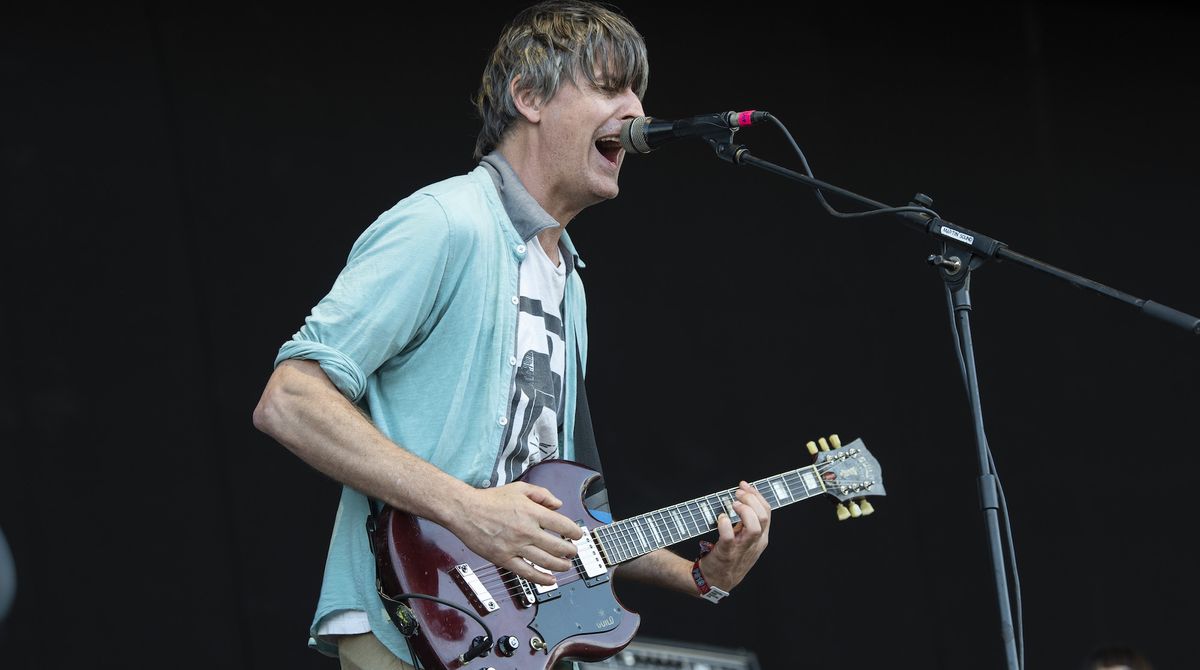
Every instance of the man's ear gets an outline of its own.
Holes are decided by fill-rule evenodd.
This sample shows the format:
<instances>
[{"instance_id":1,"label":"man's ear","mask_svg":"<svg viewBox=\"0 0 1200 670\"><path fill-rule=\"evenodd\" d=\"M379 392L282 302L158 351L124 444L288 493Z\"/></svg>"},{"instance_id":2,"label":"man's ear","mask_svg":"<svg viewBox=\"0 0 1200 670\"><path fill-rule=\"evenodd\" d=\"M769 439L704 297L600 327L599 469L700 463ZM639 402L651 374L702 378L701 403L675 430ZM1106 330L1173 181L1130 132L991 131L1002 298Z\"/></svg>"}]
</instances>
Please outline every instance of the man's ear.
<instances>
[{"instance_id":1,"label":"man's ear","mask_svg":"<svg viewBox=\"0 0 1200 670\"><path fill-rule=\"evenodd\" d=\"M519 74L509 82L510 93L519 114L532 124L540 121L542 101L531 88L521 85Z\"/></svg>"}]
</instances>

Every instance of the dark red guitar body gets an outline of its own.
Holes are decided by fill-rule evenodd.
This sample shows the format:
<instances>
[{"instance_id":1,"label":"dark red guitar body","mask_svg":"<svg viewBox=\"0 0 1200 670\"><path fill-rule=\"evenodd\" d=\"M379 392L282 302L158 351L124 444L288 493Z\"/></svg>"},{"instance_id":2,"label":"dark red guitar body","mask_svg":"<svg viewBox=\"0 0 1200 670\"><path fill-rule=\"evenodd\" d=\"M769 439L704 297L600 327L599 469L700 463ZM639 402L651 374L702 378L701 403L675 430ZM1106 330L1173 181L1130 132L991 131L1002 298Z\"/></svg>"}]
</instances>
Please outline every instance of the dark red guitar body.
<instances>
[{"instance_id":1,"label":"dark red guitar body","mask_svg":"<svg viewBox=\"0 0 1200 670\"><path fill-rule=\"evenodd\" d=\"M410 641L423 668L457 670L464 667L503 670L545 670L561 659L592 661L608 658L628 645L640 624L640 615L623 608L612 589L613 566L604 576L588 578L578 570L555 574L559 586L551 593L538 595L536 604L523 606L520 587L504 588L494 566L471 551L450 532L436 523L390 508L383 509L374 539L377 567L383 589L390 595L405 593L431 595L471 610L488 625L496 641L503 636L515 636L519 644L512 656L504 656L496 648L464 665L458 657L467 651L475 637L486 634L476 621L457 609L430 600L411 598L407 601L421 625ZM599 476L595 471L564 460L550 460L529 468L521 480L548 489L565 504L557 511L591 529L604 525L589 514L582 501L588 483ZM469 591L455 575L456 565L470 565L499 607L491 612L472 598ZM530 643L535 636L546 643L541 651Z\"/></svg>"}]
</instances>

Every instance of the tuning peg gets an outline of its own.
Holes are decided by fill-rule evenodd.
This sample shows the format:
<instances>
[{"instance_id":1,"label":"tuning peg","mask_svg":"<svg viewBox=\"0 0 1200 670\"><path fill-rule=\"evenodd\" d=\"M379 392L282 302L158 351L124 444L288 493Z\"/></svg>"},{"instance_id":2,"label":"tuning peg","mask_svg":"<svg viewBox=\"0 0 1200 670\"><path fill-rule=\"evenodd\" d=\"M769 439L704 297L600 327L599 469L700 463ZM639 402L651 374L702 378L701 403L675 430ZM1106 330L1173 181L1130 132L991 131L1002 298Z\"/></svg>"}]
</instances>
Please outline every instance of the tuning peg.
<instances>
[{"instance_id":1,"label":"tuning peg","mask_svg":"<svg viewBox=\"0 0 1200 670\"><path fill-rule=\"evenodd\" d=\"M842 444L841 444L839 436L836 434L831 434L829 437L829 441L831 444L833 449L841 448Z\"/></svg>"},{"instance_id":2,"label":"tuning peg","mask_svg":"<svg viewBox=\"0 0 1200 670\"><path fill-rule=\"evenodd\" d=\"M844 521L851 518L852 514L845 504L839 502L836 507L837 517L839 521Z\"/></svg>"},{"instance_id":3,"label":"tuning peg","mask_svg":"<svg viewBox=\"0 0 1200 670\"><path fill-rule=\"evenodd\" d=\"M821 451L829 451L830 449L829 444L825 438L821 437L818 441L819 445Z\"/></svg>"},{"instance_id":4,"label":"tuning peg","mask_svg":"<svg viewBox=\"0 0 1200 670\"><path fill-rule=\"evenodd\" d=\"M818 452L817 444L813 441L809 441L806 446L809 452L811 456L816 456Z\"/></svg>"},{"instance_id":5,"label":"tuning peg","mask_svg":"<svg viewBox=\"0 0 1200 670\"><path fill-rule=\"evenodd\" d=\"M859 505L856 501L852 500L847 505L849 509L850 513L853 518L857 518L863 515Z\"/></svg>"},{"instance_id":6,"label":"tuning peg","mask_svg":"<svg viewBox=\"0 0 1200 670\"><path fill-rule=\"evenodd\" d=\"M862 515L866 516L871 514L875 511L873 507L869 501L865 499L859 500L859 506L861 510Z\"/></svg>"}]
</instances>

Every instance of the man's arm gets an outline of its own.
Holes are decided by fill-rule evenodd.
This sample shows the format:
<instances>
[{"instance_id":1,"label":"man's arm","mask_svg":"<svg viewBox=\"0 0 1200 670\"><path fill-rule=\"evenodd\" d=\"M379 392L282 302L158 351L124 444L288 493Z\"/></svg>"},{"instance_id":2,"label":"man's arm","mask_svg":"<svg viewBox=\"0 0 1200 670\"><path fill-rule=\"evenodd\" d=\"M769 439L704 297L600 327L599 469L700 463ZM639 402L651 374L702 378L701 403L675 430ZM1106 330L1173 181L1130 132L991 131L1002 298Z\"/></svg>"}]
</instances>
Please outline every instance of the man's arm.
<instances>
[{"instance_id":1,"label":"man's arm","mask_svg":"<svg viewBox=\"0 0 1200 670\"><path fill-rule=\"evenodd\" d=\"M702 559L701 567L705 580L713 586L730 591L742 581L767 546L771 507L761 493L743 480L736 491L732 507L741 520L735 527L725 513L718 516L718 539L709 554ZM667 549L659 549L620 566L616 574L647 583L699 596L699 591L692 575L692 560L680 556Z\"/></svg>"},{"instance_id":2,"label":"man's arm","mask_svg":"<svg viewBox=\"0 0 1200 670\"><path fill-rule=\"evenodd\" d=\"M446 473L389 440L332 384L317 362L304 360L281 361L271 376L253 415L254 425L322 473L388 505L431 520L447 528L478 555L535 583L552 585L553 578L529 566L522 558L554 571L567 571L571 566L569 559L577 553L574 545L559 536L579 539L581 531L570 519L553 511L563 505L548 489L519 482L491 489L476 489Z\"/></svg>"}]
</instances>

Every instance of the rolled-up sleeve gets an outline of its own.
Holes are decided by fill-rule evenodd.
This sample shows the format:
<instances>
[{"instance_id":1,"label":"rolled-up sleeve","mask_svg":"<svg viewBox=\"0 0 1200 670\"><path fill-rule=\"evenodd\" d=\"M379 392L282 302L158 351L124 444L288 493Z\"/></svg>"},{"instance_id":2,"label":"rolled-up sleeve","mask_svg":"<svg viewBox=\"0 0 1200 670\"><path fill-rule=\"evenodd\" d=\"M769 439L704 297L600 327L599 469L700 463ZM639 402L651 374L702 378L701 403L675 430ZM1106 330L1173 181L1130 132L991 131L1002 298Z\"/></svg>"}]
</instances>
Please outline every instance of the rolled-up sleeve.
<instances>
[{"instance_id":1,"label":"rolled-up sleeve","mask_svg":"<svg viewBox=\"0 0 1200 670\"><path fill-rule=\"evenodd\" d=\"M380 216L355 242L345 266L329 291L316 305L298 332L279 349L274 365L291 358L317 361L330 379L349 400L357 402L366 390L367 376L421 335L436 307L453 241L445 212L434 197L416 193Z\"/></svg>"}]
</instances>

